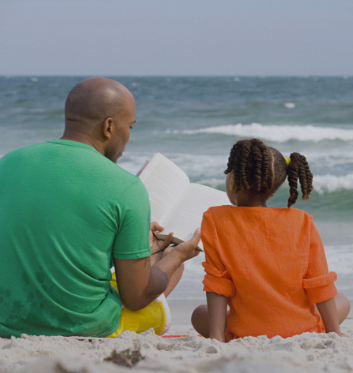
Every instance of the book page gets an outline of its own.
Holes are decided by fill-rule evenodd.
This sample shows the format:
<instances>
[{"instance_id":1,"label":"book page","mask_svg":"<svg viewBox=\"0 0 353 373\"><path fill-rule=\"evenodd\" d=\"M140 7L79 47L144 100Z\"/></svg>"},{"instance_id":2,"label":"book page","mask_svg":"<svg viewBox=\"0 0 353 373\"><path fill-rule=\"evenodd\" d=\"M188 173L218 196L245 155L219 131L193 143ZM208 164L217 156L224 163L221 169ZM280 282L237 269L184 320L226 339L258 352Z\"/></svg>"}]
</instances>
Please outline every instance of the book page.
<instances>
[{"instance_id":1,"label":"book page","mask_svg":"<svg viewBox=\"0 0 353 373\"><path fill-rule=\"evenodd\" d=\"M185 241L191 239L195 230L201 226L202 217L204 213L210 206L229 205L230 203L226 193L203 185L195 184L190 184L179 202L168 217L164 224L166 234L171 231L174 232L174 236ZM199 247L202 249L202 242L200 241Z\"/></svg>"},{"instance_id":2,"label":"book page","mask_svg":"<svg viewBox=\"0 0 353 373\"><path fill-rule=\"evenodd\" d=\"M159 224L164 225L164 220L185 190L189 184L189 179L185 173L176 165L161 154L157 153L142 171L139 177L145 186L148 192L151 206L151 221L157 221Z\"/></svg>"}]
</instances>

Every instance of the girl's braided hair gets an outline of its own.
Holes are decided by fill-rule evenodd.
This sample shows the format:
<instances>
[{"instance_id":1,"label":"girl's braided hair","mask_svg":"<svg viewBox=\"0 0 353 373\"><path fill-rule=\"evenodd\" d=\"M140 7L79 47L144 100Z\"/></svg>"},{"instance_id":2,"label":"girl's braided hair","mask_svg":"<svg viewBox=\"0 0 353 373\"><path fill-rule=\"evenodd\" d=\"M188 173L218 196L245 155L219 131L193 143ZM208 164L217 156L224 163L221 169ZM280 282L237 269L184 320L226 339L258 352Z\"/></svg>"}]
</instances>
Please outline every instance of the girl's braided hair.
<instances>
[{"instance_id":1,"label":"girl's braided hair","mask_svg":"<svg viewBox=\"0 0 353 373\"><path fill-rule=\"evenodd\" d=\"M259 139L252 139L250 140L241 140L234 144L231 150L228 162L227 168L224 173L227 174L233 171L236 191L243 189L253 193L262 194L268 198L276 192L276 191L285 180L287 176L290 188L290 196L288 200L288 208L296 203L298 195L297 186L298 188L298 178L301 185L302 197L303 200L308 200L313 187L312 185L313 177L305 157L297 152L290 155L290 162L288 166L283 156L278 150L267 146Z\"/></svg>"}]
</instances>

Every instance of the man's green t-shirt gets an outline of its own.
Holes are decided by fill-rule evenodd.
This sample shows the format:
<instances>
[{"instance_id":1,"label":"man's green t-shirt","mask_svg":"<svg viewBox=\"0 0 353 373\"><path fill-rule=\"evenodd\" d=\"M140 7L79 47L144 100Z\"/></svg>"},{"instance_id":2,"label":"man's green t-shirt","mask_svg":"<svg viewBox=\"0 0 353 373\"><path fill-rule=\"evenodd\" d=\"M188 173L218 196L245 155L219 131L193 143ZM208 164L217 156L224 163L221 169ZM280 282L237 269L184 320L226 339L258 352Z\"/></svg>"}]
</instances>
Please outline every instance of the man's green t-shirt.
<instances>
[{"instance_id":1,"label":"man's green t-shirt","mask_svg":"<svg viewBox=\"0 0 353 373\"><path fill-rule=\"evenodd\" d=\"M34 335L61 335L106 336L118 329L121 307L121 303L118 293L110 286L112 258L127 260L150 256L149 236L150 222L150 206L147 192L141 181L106 158L89 145L67 140L56 140L15 150L0 159L0 337L19 336L23 333Z\"/></svg>"}]
</instances>

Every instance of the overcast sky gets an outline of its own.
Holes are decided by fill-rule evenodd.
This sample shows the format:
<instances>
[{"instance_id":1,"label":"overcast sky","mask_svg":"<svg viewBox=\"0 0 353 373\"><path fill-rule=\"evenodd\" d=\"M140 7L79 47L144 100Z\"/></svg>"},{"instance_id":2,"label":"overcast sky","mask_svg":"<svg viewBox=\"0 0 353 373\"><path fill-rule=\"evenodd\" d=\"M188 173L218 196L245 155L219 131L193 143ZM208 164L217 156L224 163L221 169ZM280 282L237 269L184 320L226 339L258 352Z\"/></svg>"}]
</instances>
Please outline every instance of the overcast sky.
<instances>
[{"instance_id":1,"label":"overcast sky","mask_svg":"<svg viewBox=\"0 0 353 373\"><path fill-rule=\"evenodd\" d=\"M353 75L353 0L120 0L0 0L0 75L221 75Z\"/></svg>"}]
</instances>

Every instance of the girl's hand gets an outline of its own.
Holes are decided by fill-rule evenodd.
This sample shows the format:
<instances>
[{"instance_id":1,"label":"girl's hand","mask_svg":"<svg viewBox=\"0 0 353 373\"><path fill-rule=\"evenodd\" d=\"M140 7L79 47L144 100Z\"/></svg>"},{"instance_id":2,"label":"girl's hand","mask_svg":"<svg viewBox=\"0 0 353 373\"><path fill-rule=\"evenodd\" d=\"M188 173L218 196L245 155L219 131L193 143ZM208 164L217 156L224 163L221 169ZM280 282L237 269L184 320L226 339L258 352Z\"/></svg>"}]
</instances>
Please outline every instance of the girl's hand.
<instances>
[{"instance_id":1,"label":"girl's hand","mask_svg":"<svg viewBox=\"0 0 353 373\"><path fill-rule=\"evenodd\" d=\"M155 231L160 232L164 231L164 227L163 227L156 222L152 222L151 224L150 231L150 240L151 254L155 254L155 253L163 251L171 244L173 235L173 232L170 232L165 240L162 240L155 237L154 233Z\"/></svg>"}]
</instances>

